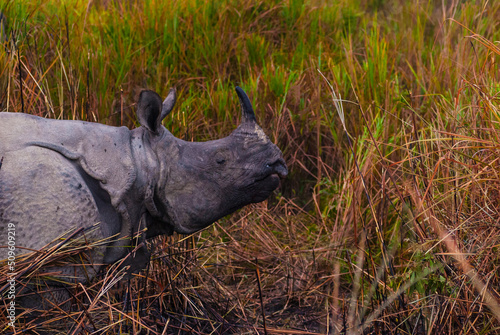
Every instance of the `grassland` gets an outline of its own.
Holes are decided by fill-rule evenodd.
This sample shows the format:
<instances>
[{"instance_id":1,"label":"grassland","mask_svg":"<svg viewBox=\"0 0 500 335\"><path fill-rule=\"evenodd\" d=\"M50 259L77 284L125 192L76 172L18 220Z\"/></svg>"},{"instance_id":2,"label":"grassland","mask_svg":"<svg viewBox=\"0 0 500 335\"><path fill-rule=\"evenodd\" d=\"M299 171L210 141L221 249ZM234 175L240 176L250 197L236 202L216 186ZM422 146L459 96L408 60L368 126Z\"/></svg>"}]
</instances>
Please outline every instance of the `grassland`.
<instances>
[{"instance_id":1,"label":"grassland","mask_svg":"<svg viewBox=\"0 0 500 335\"><path fill-rule=\"evenodd\" d=\"M157 251L146 272L127 284L115 285L116 294L96 294L109 278L102 279L86 292L96 300L70 316L79 324L74 333L172 333L389 334L475 334L500 333L500 180L499 176L500 110L500 1L305 1L301 0L203 1L58 1L2 1L1 8L6 16L8 39L0 53L0 109L66 119L84 119L114 125L136 126L135 103L139 90L149 87L165 97L170 87L177 87L179 98L176 108L164 125L178 137L199 141L227 136L241 118L233 86L242 86L252 98L260 125L283 152L291 173L274 197L265 203L250 206L193 236L160 238L154 244Z\"/></svg>"}]
</instances>

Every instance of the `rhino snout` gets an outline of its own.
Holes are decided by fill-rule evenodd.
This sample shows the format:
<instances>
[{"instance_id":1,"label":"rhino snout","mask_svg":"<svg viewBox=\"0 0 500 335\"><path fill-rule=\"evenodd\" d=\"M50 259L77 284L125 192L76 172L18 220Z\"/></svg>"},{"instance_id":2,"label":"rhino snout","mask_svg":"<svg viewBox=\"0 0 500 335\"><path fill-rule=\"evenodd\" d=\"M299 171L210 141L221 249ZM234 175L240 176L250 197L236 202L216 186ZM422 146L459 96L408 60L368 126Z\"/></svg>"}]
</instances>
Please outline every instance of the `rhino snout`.
<instances>
[{"instance_id":1,"label":"rhino snout","mask_svg":"<svg viewBox=\"0 0 500 335\"><path fill-rule=\"evenodd\" d=\"M279 159L273 162L266 164L266 169L270 170L270 174L276 174L282 179L286 177L288 173L288 170L285 161L281 158L279 158Z\"/></svg>"}]
</instances>

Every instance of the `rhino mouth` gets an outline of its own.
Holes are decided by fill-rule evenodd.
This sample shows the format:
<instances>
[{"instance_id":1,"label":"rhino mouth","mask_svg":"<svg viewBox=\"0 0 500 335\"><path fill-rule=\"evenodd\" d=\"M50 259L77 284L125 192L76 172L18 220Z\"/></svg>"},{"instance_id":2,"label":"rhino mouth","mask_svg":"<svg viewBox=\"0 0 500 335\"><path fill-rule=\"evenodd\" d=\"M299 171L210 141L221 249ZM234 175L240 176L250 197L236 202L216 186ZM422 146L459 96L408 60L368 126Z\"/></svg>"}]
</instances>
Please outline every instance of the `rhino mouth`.
<instances>
[{"instance_id":1,"label":"rhino mouth","mask_svg":"<svg viewBox=\"0 0 500 335\"><path fill-rule=\"evenodd\" d=\"M264 169L264 173L262 177L257 179L256 182L263 181L267 179L271 178L272 181L276 180L279 182L280 180L285 178L288 174L288 170L284 161L281 157L279 159L271 163L266 164L265 168Z\"/></svg>"},{"instance_id":2,"label":"rhino mouth","mask_svg":"<svg viewBox=\"0 0 500 335\"><path fill-rule=\"evenodd\" d=\"M272 173L260 179L255 181L252 187L255 190L251 199L251 203L257 203L266 200L273 191L279 187L280 181L280 176L276 173Z\"/></svg>"},{"instance_id":3,"label":"rhino mouth","mask_svg":"<svg viewBox=\"0 0 500 335\"><path fill-rule=\"evenodd\" d=\"M272 172L274 173L267 174L259 178L255 179L254 184L259 185L267 185L271 186L272 190L276 189L279 185L282 179L286 178L285 177L284 175L276 172Z\"/></svg>"},{"instance_id":4,"label":"rhino mouth","mask_svg":"<svg viewBox=\"0 0 500 335\"><path fill-rule=\"evenodd\" d=\"M271 192L278 188L280 184L282 177L277 173L273 173L264 179L263 182L265 182L269 184L269 188L271 188Z\"/></svg>"},{"instance_id":5,"label":"rhino mouth","mask_svg":"<svg viewBox=\"0 0 500 335\"><path fill-rule=\"evenodd\" d=\"M288 172L283 160L279 158L279 160L272 164L267 164L264 172L261 176L254 181L254 187L258 190L254 196L251 202L260 202L266 200L273 191L279 187L281 180L287 176Z\"/></svg>"},{"instance_id":6,"label":"rhino mouth","mask_svg":"<svg viewBox=\"0 0 500 335\"><path fill-rule=\"evenodd\" d=\"M278 185L281 179L282 179L278 173L270 173L272 174L268 174L256 179L254 182L254 184L272 184L277 183Z\"/></svg>"}]
</instances>

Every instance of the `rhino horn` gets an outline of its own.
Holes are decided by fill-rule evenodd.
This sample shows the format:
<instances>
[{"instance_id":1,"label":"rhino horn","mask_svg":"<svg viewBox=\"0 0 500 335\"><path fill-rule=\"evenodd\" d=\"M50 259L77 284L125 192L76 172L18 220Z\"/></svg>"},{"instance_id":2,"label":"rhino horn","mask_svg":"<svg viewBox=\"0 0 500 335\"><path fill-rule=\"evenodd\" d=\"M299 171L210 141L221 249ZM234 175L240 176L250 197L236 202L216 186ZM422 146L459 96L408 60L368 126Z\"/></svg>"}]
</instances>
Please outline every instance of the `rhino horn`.
<instances>
[{"instance_id":1,"label":"rhino horn","mask_svg":"<svg viewBox=\"0 0 500 335\"><path fill-rule=\"evenodd\" d=\"M243 115L244 122L256 122L256 118L253 109L252 105L247 95L242 88L238 87L235 88L239 99L242 112L242 117Z\"/></svg>"},{"instance_id":2,"label":"rhino horn","mask_svg":"<svg viewBox=\"0 0 500 335\"><path fill-rule=\"evenodd\" d=\"M162 106L161 119L164 119L172 110L176 102L176 90L173 88L171 88L168 95L163 102Z\"/></svg>"}]
</instances>

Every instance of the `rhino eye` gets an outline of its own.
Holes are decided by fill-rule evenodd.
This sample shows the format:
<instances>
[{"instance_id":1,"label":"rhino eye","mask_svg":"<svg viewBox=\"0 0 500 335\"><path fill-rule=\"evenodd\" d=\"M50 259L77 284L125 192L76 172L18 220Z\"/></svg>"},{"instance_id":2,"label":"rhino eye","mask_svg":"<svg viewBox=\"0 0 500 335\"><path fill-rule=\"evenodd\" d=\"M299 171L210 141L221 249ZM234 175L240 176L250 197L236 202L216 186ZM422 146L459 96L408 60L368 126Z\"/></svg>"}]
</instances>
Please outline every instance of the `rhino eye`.
<instances>
[{"instance_id":1,"label":"rhino eye","mask_svg":"<svg viewBox=\"0 0 500 335\"><path fill-rule=\"evenodd\" d=\"M218 165L222 165L225 164L229 156L229 154L227 150L221 149L223 150L218 150L214 155L215 161Z\"/></svg>"}]
</instances>

